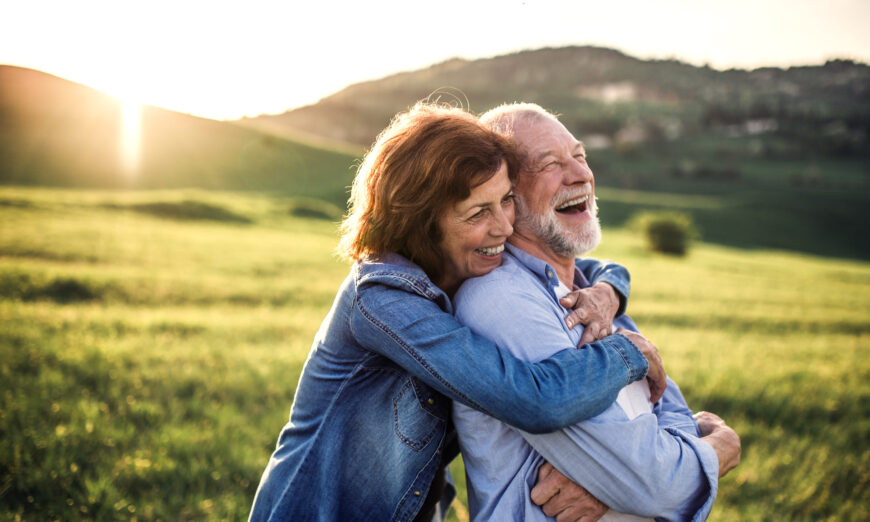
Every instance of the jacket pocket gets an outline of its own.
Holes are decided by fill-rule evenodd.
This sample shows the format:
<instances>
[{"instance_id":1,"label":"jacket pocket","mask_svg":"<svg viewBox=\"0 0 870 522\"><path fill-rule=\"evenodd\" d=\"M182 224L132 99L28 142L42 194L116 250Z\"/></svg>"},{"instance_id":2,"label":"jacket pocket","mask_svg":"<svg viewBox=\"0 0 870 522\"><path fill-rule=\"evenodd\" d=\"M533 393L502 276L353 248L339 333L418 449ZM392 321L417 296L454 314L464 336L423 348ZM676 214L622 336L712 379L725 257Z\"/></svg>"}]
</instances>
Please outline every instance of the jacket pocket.
<instances>
[{"instance_id":1,"label":"jacket pocket","mask_svg":"<svg viewBox=\"0 0 870 522\"><path fill-rule=\"evenodd\" d=\"M413 378L409 378L401 388L393 400L393 408L395 433L403 443L417 451L423 449L438 433L444 421L431 413L424 407L421 401L434 401L434 397L418 397L419 390L414 386Z\"/></svg>"}]
</instances>

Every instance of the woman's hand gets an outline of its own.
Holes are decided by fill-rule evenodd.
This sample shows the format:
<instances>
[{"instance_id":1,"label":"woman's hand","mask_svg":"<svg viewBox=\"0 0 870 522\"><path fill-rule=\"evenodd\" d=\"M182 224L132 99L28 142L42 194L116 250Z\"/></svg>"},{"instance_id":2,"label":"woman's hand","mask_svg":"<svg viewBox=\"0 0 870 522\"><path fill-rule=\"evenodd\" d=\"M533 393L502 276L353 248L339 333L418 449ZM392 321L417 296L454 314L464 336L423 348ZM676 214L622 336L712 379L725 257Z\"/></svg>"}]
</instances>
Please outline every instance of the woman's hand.
<instances>
[{"instance_id":1,"label":"woman's hand","mask_svg":"<svg viewBox=\"0 0 870 522\"><path fill-rule=\"evenodd\" d=\"M537 482L531 492L531 500L542 508L544 514L550 517L555 517L558 522L574 521L591 522L597 521L609 508L581 487L573 482L546 461L539 469Z\"/></svg>"},{"instance_id":2,"label":"woman's hand","mask_svg":"<svg viewBox=\"0 0 870 522\"><path fill-rule=\"evenodd\" d=\"M739 464L742 451L740 439L736 432L731 428L718 416L710 412L703 411L693 414L698 424L702 439L710 444L716 452L719 462L719 478L723 476Z\"/></svg>"},{"instance_id":3,"label":"woman's hand","mask_svg":"<svg viewBox=\"0 0 870 522\"><path fill-rule=\"evenodd\" d=\"M570 329L580 324L585 326L584 332L581 338L580 344L586 344L604 338L613 332L612 322L619 308L619 299L613 287L606 283L598 283L593 286L583 289L572 291L560 300L560 305L573 311L564 320Z\"/></svg>"},{"instance_id":4,"label":"woman's hand","mask_svg":"<svg viewBox=\"0 0 870 522\"><path fill-rule=\"evenodd\" d=\"M655 404L662 397L667 386L666 375L661 358L656 347L648 340L640 334L622 328L618 328L615 333L621 334L629 338L638 348L646 358L649 366L647 377L650 390L650 401Z\"/></svg>"}]
</instances>

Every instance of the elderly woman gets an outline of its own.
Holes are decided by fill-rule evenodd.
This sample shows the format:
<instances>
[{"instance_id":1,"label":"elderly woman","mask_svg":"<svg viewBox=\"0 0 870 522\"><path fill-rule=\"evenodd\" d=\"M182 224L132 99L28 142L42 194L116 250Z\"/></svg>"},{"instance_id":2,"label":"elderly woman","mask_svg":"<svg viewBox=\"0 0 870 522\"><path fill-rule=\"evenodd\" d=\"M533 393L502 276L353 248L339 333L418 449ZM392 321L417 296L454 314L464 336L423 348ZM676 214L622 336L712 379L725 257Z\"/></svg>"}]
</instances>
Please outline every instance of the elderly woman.
<instances>
[{"instance_id":1,"label":"elderly woman","mask_svg":"<svg viewBox=\"0 0 870 522\"><path fill-rule=\"evenodd\" d=\"M485 274L499 265L505 242L512 232L514 214L513 181L519 165L510 144L462 110L419 104L408 112L397 116L377 140L360 167L352 189L350 214L342 225L341 253L355 261L315 339L300 379L290 417L262 477L250 516L251 520L429 520L446 509L451 491L443 500L445 467L458 454L457 443L450 419L450 399L458 401L532 433L552 431L593 416L612 403L622 386L646 376L647 360L634 345L616 335L534 364L520 361L455 322L450 298L464 279ZM581 268L592 281L607 281L627 293L627 278L622 267L588 262Z\"/></svg>"}]
</instances>

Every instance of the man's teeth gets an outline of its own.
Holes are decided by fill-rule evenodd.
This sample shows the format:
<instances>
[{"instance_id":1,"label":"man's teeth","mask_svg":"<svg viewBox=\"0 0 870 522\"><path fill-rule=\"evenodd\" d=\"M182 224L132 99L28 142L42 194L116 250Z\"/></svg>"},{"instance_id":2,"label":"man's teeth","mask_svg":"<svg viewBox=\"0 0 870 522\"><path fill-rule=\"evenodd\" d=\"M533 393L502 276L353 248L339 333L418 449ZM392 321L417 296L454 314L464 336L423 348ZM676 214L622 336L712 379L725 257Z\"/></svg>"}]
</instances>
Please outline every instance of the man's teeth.
<instances>
[{"instance_id":1,"label":"man's teeth","mask_svg":"<svg viewBox=\"0 0 870 522\"><path fill-rule=\"evenodd\" d=\"M489 256L494 256L500 253L504 250L504 244L495 247L483 248L476 249L476 251L484 255Z\"/></svg>"},{"instance_id":2,"label":"man's teeth","mask_svg":"<svg viewBox=\"0 0 870 522\"><path fill-rule=\"evenodd\" d=\"M585 203L589 197L586 195L584 195L566 202L557 207L556 206L556 210L563 210L567 208Z\"/></svg>"}]
</instances>

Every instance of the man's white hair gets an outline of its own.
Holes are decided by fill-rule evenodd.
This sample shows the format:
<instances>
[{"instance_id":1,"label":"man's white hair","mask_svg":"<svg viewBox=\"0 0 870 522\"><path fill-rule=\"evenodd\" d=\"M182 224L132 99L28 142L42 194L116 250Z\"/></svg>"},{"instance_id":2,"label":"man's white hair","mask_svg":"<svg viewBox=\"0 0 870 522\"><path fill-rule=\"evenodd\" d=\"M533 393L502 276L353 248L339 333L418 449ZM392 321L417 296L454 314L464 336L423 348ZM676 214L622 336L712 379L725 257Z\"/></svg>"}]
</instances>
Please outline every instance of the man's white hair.
<instances>
[{"instance_id":1,"label":"man's white hair","mask_svg":"<svg viewBox=\"0 0 870 522\"><path fill-rule=\"evenodd\" d=\"M513 138L518 128L529 125L546 118L554 121L560 123L557 116L538 105L533 103L511 103L501 105L490 110L480 116L480 122L500 134L509 138Z\"/></svg>"}]
</instances>

